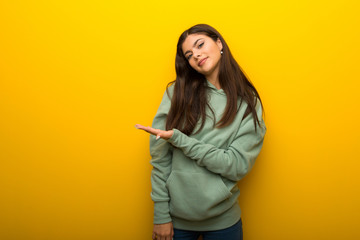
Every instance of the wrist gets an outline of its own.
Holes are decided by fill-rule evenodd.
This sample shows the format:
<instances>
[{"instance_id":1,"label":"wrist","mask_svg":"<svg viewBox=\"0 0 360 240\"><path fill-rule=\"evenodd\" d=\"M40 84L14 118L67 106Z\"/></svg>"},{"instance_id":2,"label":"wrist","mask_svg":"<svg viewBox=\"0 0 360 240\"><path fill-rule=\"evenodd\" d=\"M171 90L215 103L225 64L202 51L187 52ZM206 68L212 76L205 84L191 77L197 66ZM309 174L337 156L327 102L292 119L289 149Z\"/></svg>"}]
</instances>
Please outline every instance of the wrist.
<instances>
[{"instance_id":1,"label":"wrist","mask_svg":"<svg viewBox=\"0 0 360 240\"><path fill-rule=\"evenodd\" d=\"M174 136L174 131L172 130L170 130L170 134L171 134L169 138L169 139L172 138L173 134Z\"/></svg>"}]
</instances>

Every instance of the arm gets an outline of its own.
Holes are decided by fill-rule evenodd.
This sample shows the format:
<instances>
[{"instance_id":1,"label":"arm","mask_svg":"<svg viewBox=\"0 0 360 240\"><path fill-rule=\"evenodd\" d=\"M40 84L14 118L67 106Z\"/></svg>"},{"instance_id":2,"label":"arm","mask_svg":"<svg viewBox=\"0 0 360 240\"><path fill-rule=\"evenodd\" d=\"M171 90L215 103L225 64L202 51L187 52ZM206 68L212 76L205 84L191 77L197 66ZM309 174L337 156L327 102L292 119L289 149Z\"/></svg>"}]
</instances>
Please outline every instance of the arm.
<instances>
[{"instance_id":1,"label":"arm","mask_svg":"<svg viewBox=\"0 0 360 240\"><path fill-rule=\"evenodd\" d=\"M160 224L167 223L172 221L169 212L169 200L170 200L167 188L165 184L167 179L170 174L171 170L172 156L172 146L167 141L162 139L156 140L154 135L150 135L150 154L152 158L150 162L153 167L151 174L151 180L152 188L151 197L154 202L154 224ZM171 103L166 91L163 96L162 101L153 120L152 126L155 128L159 128L164 129L165 127L166 117L170 107Z\"/></svg>"},{"instance_id":2,"label":"arm","mask_svg":"<svg viewBox=\"0 0 360 240\"><path fill-rule=\"evenodd\" d=\"M262 118L262 112L261 105L257 104L257 113L261 124L257 126L257 133L255 129L252 115L250 114L243 120L234 140L231 144L228 149L219 149L213 145L204 143L194 138L188 136L176 129L173 129L173 135L168 140L172 145L182 150L186 156L196 161L197 164L206 168L211 171L229 179L233 181L237 181L244 177L251 169L254 164L256 158L260 152L263 144L264 136L266 131L266 127Z\"/></svg>"}]
</instances>

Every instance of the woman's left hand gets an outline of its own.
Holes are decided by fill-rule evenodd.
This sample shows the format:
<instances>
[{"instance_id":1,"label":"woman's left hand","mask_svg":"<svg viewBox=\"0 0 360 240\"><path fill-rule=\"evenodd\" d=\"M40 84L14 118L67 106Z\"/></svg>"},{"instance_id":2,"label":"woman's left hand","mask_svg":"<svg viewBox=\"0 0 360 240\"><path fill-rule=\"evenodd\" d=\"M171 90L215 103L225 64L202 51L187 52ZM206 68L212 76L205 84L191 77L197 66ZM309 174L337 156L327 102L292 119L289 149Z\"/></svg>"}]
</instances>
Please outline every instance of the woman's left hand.
<instances>
[{"instance_id":1,"label":"woman's left hand","mask_svg":"<svg viewBox=\"0 0 360 240\"><path fill-rule=\"evenodd\" d=\"M136 123L135 128L143 130L153 135L156 135L156 139L159 139L160 137L166 140L167 140L172 137L173 133L173 130L168 130L168 131L157 129L150 127L146 127L142 125Z\"/></svg>"}]
</instances>

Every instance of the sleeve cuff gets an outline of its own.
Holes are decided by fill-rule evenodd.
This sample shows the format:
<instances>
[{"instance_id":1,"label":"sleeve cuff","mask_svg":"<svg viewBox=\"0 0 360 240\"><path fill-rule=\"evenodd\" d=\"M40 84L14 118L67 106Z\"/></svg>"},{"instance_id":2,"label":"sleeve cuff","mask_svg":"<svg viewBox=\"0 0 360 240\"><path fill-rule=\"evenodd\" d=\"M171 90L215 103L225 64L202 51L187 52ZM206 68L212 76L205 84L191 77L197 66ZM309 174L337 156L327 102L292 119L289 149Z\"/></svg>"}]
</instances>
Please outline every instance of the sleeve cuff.
<instances>
[{"instance_id":1,"label":"sleeve cuff","mask_svg":"<svg viewBox=\"0 0 360 240\"><path fill-rule=\"evenodd\" d=\"M176 143L178 139L180 134L182 134L178 129L174 128L173 129L173 134L167 141L173 145L174 146L176 146Z\"/></svg>"},{"instance_id":2,"label":"sleeve cuff","mask_svg":"<svg viewBox=\"0 0 360 240\"><path fill-rule=\"evenodd\" d=\"M154 224L162 224L167 223L172 221L169 211L169 202L154 202Z\"/></svg>"}]
</instances>

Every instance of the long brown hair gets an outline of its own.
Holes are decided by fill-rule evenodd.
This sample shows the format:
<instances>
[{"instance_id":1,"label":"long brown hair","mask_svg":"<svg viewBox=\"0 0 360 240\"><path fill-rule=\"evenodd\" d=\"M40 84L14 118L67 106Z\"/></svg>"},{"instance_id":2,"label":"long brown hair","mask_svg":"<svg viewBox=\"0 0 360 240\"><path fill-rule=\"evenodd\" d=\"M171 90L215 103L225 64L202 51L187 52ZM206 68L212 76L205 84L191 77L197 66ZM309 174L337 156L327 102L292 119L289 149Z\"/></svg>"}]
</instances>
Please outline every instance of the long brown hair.
<instances>
[{"instance_id":1,"label":"long brown hair","mask_svg":"<svg viewBox=\"0 0 360 240\"><path fill-rule=\"evenodd\" d=\"M242 71L240 67L232 55L228 46L223 38L217 30L210 26L205 24L198 24L184 31L178 39L175 64L176 72L176 79L168 84L168 88L171 83L175 84L170 108L166 122L166 131L175 128L188 135L192 134L196 126L197 122L201 119L201 125L197 132L203 128L206 118L206 106L208 106L214 117L214 126L219 128L227 126L233 121L244 100L248 105L244 115L243 119L251 113L253 116L255 128L256 131L256 122L260 124L255 108L257 98L259 99L262 107L263 107L259 94L255 88ZM182 45L187 36L194 33L203 34L211 38L215 41L220 38L223 48L223 53L220 59L219 70L219 82L227 97L227 102L224 114L220 121L216 123L215 115L208 102L207 95L207 85L205 76L199 73L191 67L182 50ZM238 97L240 97L240 105L237 106Z\"/></svg>"}]
</instances>

